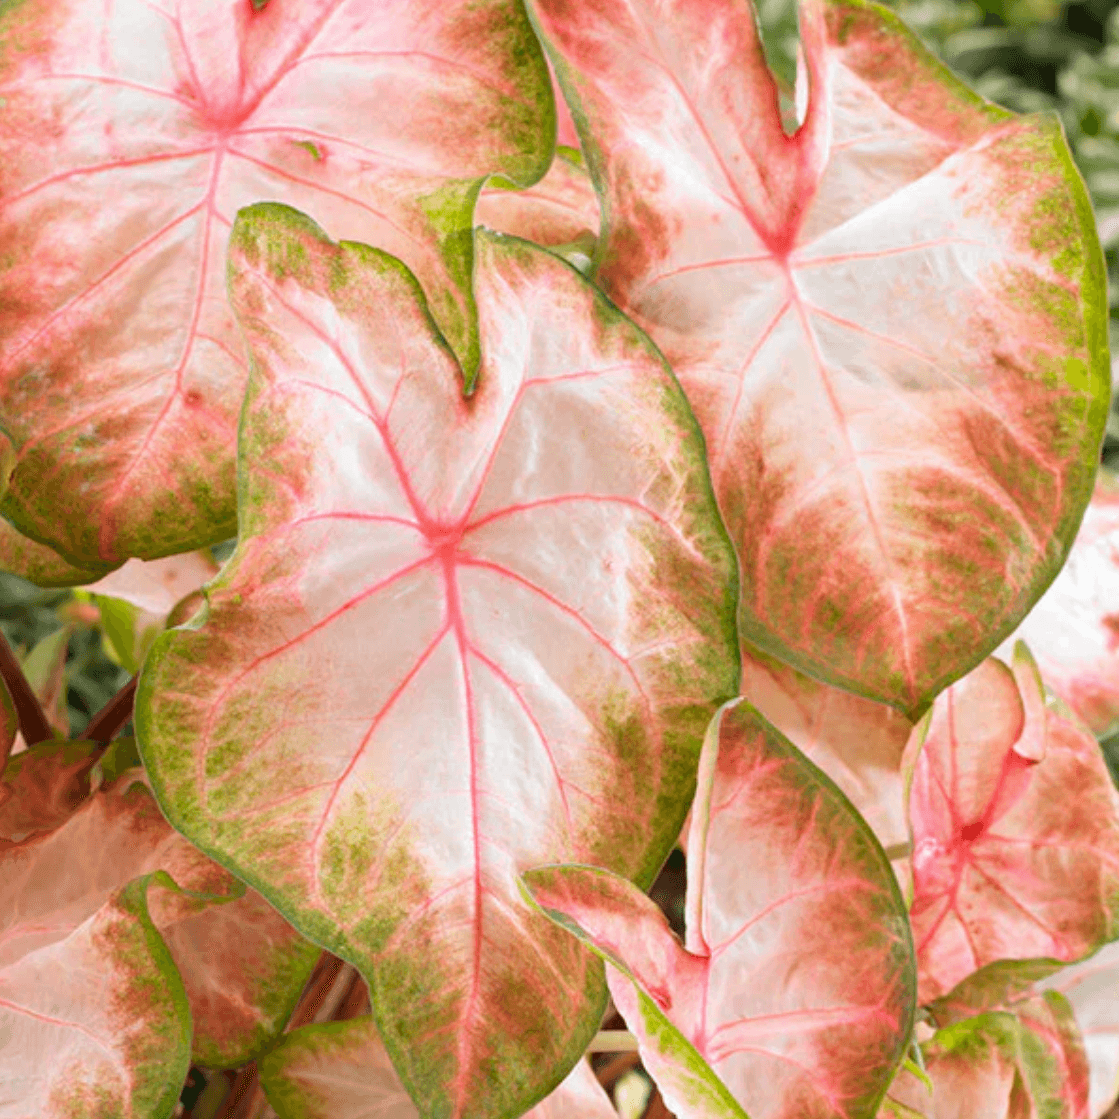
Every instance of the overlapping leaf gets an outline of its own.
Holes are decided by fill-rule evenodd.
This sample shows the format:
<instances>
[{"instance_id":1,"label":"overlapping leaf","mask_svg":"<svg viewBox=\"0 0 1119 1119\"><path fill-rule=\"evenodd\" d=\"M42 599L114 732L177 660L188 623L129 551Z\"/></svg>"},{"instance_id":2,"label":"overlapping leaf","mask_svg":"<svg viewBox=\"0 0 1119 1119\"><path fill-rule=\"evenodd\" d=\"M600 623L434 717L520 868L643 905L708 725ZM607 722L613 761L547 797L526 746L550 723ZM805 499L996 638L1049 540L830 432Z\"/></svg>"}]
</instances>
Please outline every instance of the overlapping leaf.
<instances>
[{"instance_id":1,"label":"overlapping leaf","mask_svg":"<svg viewBox=\"0 0 1119 1119\"><path fill-rule=\"evenodd\" d=\"M914 772L910 794L914 887L911 913L924 1001L943 995L974 971L998 960L1041 958L1075 961L1119 934L1119 800L1096 742L1083 726L1046 703L1041 681L1024 645L1016 647L1013 670L992 657L939 697L931 712L924 744Z\"/></svg>"},{"instance_id":2,"label":"overlapping leaf","mask_svg":"<svg viewBox=\"0 0 1119 1119\"><path fill-rule=\"evenodd\" d=\"M1102 737L1119 730L1119 479L1102 468L1093 496L1064 568L1013 636L998 651L1008 656L1016 639L1025 640L1034 651L1046 684L1062 697L1096 735Z\"/></svg>"},{"instance_id":3,"label":"overlapping leaf","mask_svg":"<svg viewBox=\"0 0 1119 1119\"><path fill-rule=\"evenodd\" d=\"M604 955L614 1002L638 1038L644 1063L678 1119L795 1119L874 1115L908 1040L913 1025L915 976L903 904L887 860L865 825L834 786L745 701L715 716L705 744L690 837L686 946L679 945L658 907L631 884L601 869L570 866L533 869L523 878L538 905Z\"/></svg>"},{"instance_id":4,"label":"overlapping leaf","mask_svg":"<svg viewBox=\"0 0 1119 1119\"><path fill-rule=\"evenodd\" d=\"M1041 987L1061 992L1070 1003L1086 1049L1090 1073L1089 1114L1094 1119L1101 1119L1119 1096L1119 942L1106 945L1089 959L1060 970L1042 982Z\"/></svg>"},{"instance_id":5,"label":"overlapping leaf","mask_svg":"<svg viewBox=\"0 0 1119 1119\"><path fill-rule=\"evenodd\" d=\"M127 1052L137 1047L136 1030L111 996L114 980L103 986L103 974L111 970L125 986L151 986L142 1022L157 1034L145 1060L153 1063L144 1076L157 1076L159 1061L165 1058L176 1095L185 1073L173 1046L159 1056L172 1027L183 1030L187 1054L213 1068L241 1064L274 1038L285 1023L319 950L304 940L255 892L246 890L169 827L136 770L127 772L86 798L63 819L64 794L89 774L58 764L58 744L52 743L35 747L16 760L23 764L14 791L57 808L53 830L40 829L23 843L0 835L0 982L8 1000L5 1023L22 1043L0 1053L0 1083L15 1077L25 1094L12 1097L23 1105L83 1081L102 1064L80 1040L95 1035L114 1058L124 1098L139 1074ZM122 946L141 955L96 958L97 940L86 942L106 921L121 926ZM48 1048L56 1045L79 1052L80 1069L53 1065ZM32 1025L37 1015L59 1020L45 1032ZM166 886L148 892L148 878L167 873ZM71 969L90 974L71 985ZM65 1009L69 998L69 1013L48 1013L43 1006ZM75 755L92 744L69 744ZM144 965L134 974L128 970L137 958ZM26 777L36 767L36 783ZM136 1116L148 1114L134 1103Z\"/></svg>"},{"instance_id":6,"label":"overlapping leaf","mask_svg":"<svg viewBox=\"0 0 1119 1119\"><path fill-rule=\"evenodd\" d=\"M1054 118L1013 116L968 92L887 10L862 0L801 0L801 128L786 136L752 15L743 0L531 0L579 123L589 166L605 198L599 277L609 295L651 334L680 378L707 438L715 488L742 566L741 637L816 677L915 713L1009 633L1057 572L1088 500L1109 398L1104 270L1088 199Z\"/></svg>"},{"instance_id":7,"label":"overlapping leaf","mask_svg":"<svg viewBox=\"0 0 1119 1119\"><path fill-rule=\"evenodd\" d=\"M373 1114L383 1119L419 1119L419 1113L399 1079L370 1017L310 1026L293 1031L259 1063L262 1088L280 1119L362 1119ZM582 1058L558 1087L525 1115L524 1119L617 1119L617 1114L586 1060Z\"/></svg>"},{"instance_id":8,"label":"overlapping leaf","mask_svg":"<svg viewBox=\"0 0 1119 1119\"><path fill-rule=\"evenodd\" d=\"M1067 1001L1052 992L1021 1004L1016 1012L989 1011L943 1028L921 1046L927 1077L923 1079L907 1069L898 1076L878 1117L884 1119L1087 1119L1087 1068L1084 1053Z\"/></svg>"},{"instance_id":9,"label":"overlapping leaf","mask_svg":"<svg viewBox=\"0 0 1119 1119\"><path fill-rule=\"evenodd\" d=\"M742 695L836 783L873 830L884 848L896 848L909 842L902 760L913 725L897 710L824 684L756 650L742 649Z\"/></svg>"},{"instance_id":10,"label":"overlapping leaf","mask_svg":"<svg viewBox=\"0 0 1119 1119\"><path fill-rule=\"evenodd\" d=\"M19 731L18 715L10 693L4 681L0 678L0 775L3 772ZM0 805L3 801L3 796L0 792Z\"/></svg>"},{"instance_id":11,"label":"overlapping leaf","mask_svg":"<svg viewBox=\"0 0 1119 1119\"><path fill-rule=\"evenodd\" d=\"M716 515L698 432L679 389L646 339L562 261L521 241L480 234L475 275L483 358L477 389L469 396L411 277L394 259L360 245L334 245L303 216L266 204L243 212L233 238L231 293L255 362L241 433L240 545L207 591L208 611L156 641L140 681L136 718L143 755L166 813L185 834L259 888L303 931L359 967L370 986L373 1011L395 1065L423 1114L517 1115L581 1054L601 1014L602 973L594 959L520 900L515 874L529 866L564 858L599 862L648 885L675 839L690 797L699 742L715 704L736 690L732 551Z\"/></svg>"},{"instance_id":12,"label":"overlapping leaf","mask_svg":"<svg viewBox=\"0 0 1119 1119\"><path fill-rule=\"evenodd\" d=\"M234 443L247 366L224 292L225 246L236 209L260 198L280 199L312 210L335 233L380 244L408 262L426 286L434 314L470 369L478 356L469 283L471 211L482 180L495 171L525 185L545 171L553 127L545 66L518 0L119 0L107 6L79 0L27 0L0 13L0 91L8 124L0 133L0 338L0 411L16 457L3 511L23 531L82 567L170 554L229 536L235 531Z\"/></svg>"}]
</instances>

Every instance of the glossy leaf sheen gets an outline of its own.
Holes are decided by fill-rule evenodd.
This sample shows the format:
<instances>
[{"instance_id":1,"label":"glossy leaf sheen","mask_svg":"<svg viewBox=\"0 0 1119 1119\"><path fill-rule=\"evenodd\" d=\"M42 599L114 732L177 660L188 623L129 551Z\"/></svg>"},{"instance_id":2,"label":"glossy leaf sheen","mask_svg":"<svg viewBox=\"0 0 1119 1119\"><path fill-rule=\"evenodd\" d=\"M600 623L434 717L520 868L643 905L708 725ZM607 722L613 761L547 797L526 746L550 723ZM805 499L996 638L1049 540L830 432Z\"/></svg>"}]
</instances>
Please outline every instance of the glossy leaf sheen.
<instances>
[{"instance_id":1,"label":"glossy leaf sheen","mask_svg":"<svg viewBox=\"0 0 1119 1119\"><path fill-rule=\"evenodd\" d=\"M992 657L938 698L912 781L909 807L913 840L914 893L911 911L924 1002L944 994L977 969L998 960L1043 957L1073 962L1119 934L1119 801L1096 741L1081 725L1044 704L1040 681L1023 645L1018 647L1014 670Z\"/></svg>"},{"instance_id":2,"label":"glossy leaf sheen","mask_svg":"<svg viewBox=\"0 0 1119 1119\"><path fill-rule=\"evenodd\" d=\"M415 1119L420 1115L399 1079L370 1017L352 1020L309 1026L291 1032L259 1062L261 1086L280 1119ZM558 1087L525 1115L524 1119L617 1119L617 1114L586 1059L581 1059Z\"/></svg>"},{"instance_id":3,"label":"glossy leaf sheen","mask_svg":"<svg viewBox=\"0 0 1119 1119\"><path fill-rule=\"evenodd\" d=\"M1096 488L1066 563L1056 579L1013 636L998 650L1000 656L1009 656L1016 640L1025 640L1036 654L1046 684L1062 697L1097 736L1102 737L1119 731L1119 477L1102 469Z\"/></svg>"},{"instance_id":4,"label":"glossy leaf sheen","mask_svg":"<svg viewBox=\"0 0 1119 1119\"><path fill-rule=\"evenodd\" d=\"M166 813L187 836L262 891L298 928L358 967L370 985L373 1013L400 1075L424 1114L518 1115L575 1062L599 1022L603 979L595 961L520 900L515 875L531 864L570 858L600 862L649 885L686 814L699 742L714 705L736 689L738 670L733 629L733 554L715 512L698 433L681 392L646 339L562 261L526 243L480 233L475 274L483 359L476 391L465 399L458 371L428 318L414 280L394 259L361 245L334 245L304 216L265 204L243 212L233 238L231 293L255 362L241 433L241 531L238 549L208 588L208 611L156 641L141 679L136 714L140 747Z\"/></svg>"},{"instance_id":5,"label":"glossy leaf sheen","mask_svg":"<svg viewBox=\"0 0 1119 1119\"><path fill-rule=\"evenodd\" d=\"M424 281L436 316L471 370L478 358L469 285L471 212L478 187L494 171L526 184L543 173L551 139L547 72L519 4L510 0L278 0L256 8L246 0L118 0L105 6L81 0L29 0L5 6L0 21L0 90L7 122L0 129L0 410L17 455L3 510L19 528L81 567L170 554L232 535L235 528L233 448L247 365L225 296L225 249L237 208L265 197L310 208L334 233L372 241L403 257Z\"/></svg>"},{"instance_id":6,"label":"glossy leaf sheen","mask_svg":"<svg viewBox=\"0 0 1119 1119\"><path fill-rule=\"evenodd\" d=\"M524 876L533 897L550 915L592 943L610 964L607 977L615 1003L638 1038L645 1066L679 1119L750 1115L751 1119L815 1119L874 1115L911 1032L914 1009L913 961L903 905L888 863L864 824L832 784L745 701L715 717L706 740L688 846L687 946L679 945L658 908L631 885L596 868L541 868Z\"/></svg>"},{"instance_id":7,"label":"glossy leaf sheen","mask_svg":"<svg viewBox=\"0 0 1119 1119\"><path fill-rule=\"evenodd\" d=\"M1054 117L1016 117L970 94L886 9L857 0L801 0L801 36L807 60L799 85L803 127L787 137L752 15L743 0L531 0L580 126L586 158L605 198L598 276L611 298L651 334L680 378L707 438L714 485L742 567L741 636L805 672L914 714L1007 634L1057 573L1088 499L1107 409L1109 377L1103 264L1088 199Z\"/></svg>"}]
</instances>

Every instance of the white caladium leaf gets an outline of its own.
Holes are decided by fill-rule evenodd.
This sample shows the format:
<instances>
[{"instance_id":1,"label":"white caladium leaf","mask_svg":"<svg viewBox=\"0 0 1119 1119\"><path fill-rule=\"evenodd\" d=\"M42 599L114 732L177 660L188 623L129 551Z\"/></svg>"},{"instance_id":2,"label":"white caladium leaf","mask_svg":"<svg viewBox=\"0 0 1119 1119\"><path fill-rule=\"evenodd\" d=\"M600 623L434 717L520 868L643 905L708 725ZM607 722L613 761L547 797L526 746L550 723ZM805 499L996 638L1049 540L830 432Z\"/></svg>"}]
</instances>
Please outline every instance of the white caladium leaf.
<instances>
[{"instance_id":1,"label":"white caladium leaf","mask_svg":"<svg viewBox=\"0 0 1119 1119\"><path fill-rule=\"evenodd\" d=\"M557 153L547 174L541 181L525 190L488 186L481 193L474 216L479 223L499 232L511 234L544 246L580 246L590 258L600 226L600 209L592 181L582 166L580 157L561 151Z\"/></svg>"},{"instance_id":2,"label":"white caladium leaf","mask_svg":"<svg viewBox=\"0 0 1119 1119\"><path fill-rule=\"evenodd\" d=\"M883 1119L1087 1119L1086 1065L1068 1003L1052 993L1023 1005L1018 1014L996 1010L965 1019L937 1031L922 1047L924 1078L907 1069L899 1073L878 1116Z\"/></svg>"},{"instance_id":3,"label":"white caladium leaf","mask_svg":"<svg viewBox=\"0 0 1119 1119\"><path fill-rule=\"evenodd\" d=\"M891 849L907 844L909 837L904 784L903 758L912 728L910 721L895 709L824 684L757 650L742 648L742 695L837 784L875 833L884 848Z\"/></svg>"},{"instance_id":4,"label":"white caladium leaf","mask_svg":"<svg viewBox=\"0 0 1119 1119\"><path fill-rule=\"evenodd\" d=\"M425 285L434 315L470 370L477 360L471 288L471 209L484 178L498 172L523 186L544 174L551 145L549 76L518 0L120 0L107 6L76 0L29 0L0 14L0 93L9 119L20 121L0 138L0 338L0 413L14 449L14 469L2 509L17 527L81 566L166 555L231 536L236 531L234 461L236 423L248 369L225 296L225 248L237 208L264 196L310 209L334 232L379 244L407 261Z\"/></svg>"},{"instance_id":5,"label":"white caladium leaf","mask_svg":"<svg viewBox=\"0 0 1119 1119\"><path fill-rule=\"evenodd\" d=\"M911 1035L915 1007L915 969L904 906L888 862L869 830L832 783L746 702L719 712L705 741L688 845L689 869L685 946L676 940L659 908L630 883L595 867L544 867L523 877L537 904L603 955L615 1004L637 1037L643 1062L678 1119L750 1115L751 1119L873 1116Z\"/></svg>"},{"instance_id":6,"label":"white caladium leaf","mask_svg":"<svg viewBox=\"0 0 1119 1119\"><path fill-rule=\"evenodd\" d=\"M1101 1119L1119 1096L1119 941L1105 946L1087 960L1060 970L1039 984L1042 988L1058 991L1068 999L1084 1042L1090 1071L1089 1112L1092 1119Z\"/></svg>"},{"instance_id":7,"label":"white caladium leaf","mask_svg":"<svg viewBox=\"0 0 1119 1119\"><path fill-rule=\"evenodd\" d=\"M707 438L714 486L741 564L740 635L813 676L916 714L1011 631L1057 573L1089 497L1107 412L1109 376L1103 263L1089 201L1054 116L1017 117L974 96L885 9L862 0L801 0L801 128L788 137L751 11L738 0L530 0L582 132L583 147L607 214L599 246L599 278L609 296L651 334L680 378Z\"/></svg>"},{"instance_id":8,"label":"white caladium leaf","mask_svg":"<svg viewBox=\"0 0 1119 1119\"><path fill-rule=\"evenodd\" d=\"M1119 478L1101 468L1095 491L1064 568L1015 633L997 652L1008 657L1017 639L1024 640L1034 650L1045 682L1069 705L1097 736L1104 737L1119 730Z\"/></svg>"},{"instance_id":9,"label":"white caladium leaf","mask_svg":"<svg viewBox=\"0 0 1119 1119\"><path fill-rule=\"evenodd\" d=\"M190 1013L178 972L148 913L146 899L150 878L145 876L120 889L77 925L61 920L39 936L40 947L22 952L18 937L11 941L11 917L0 917L0 1118L5 1119L111 1119L167 1119L171 1114L190 1063ZM5 872L11 870L11 859L0 853ZM7 902L11 897L10 889L0 886Z\"/></svg>"},{"instance_id":10,"label":"white caladium leaf","mask_svg":"<svg viewBox=\"0 0 1119 1119\"><path fill-rule=\"evenodd\" d=\"M239 442L242 484L239 547L207 589L208 609L155 642L140 680L135 714L141 751L164 810L182 832L257 888L307 935L359 968L369 984L374 1015L397 1070L423 1114L517 1115L574 1063L598 1024L604 992L598 962L521 900L516 875L529 866L562 859L601 863L649 886L676 837L688 803L702 731L717 703L736 690L733 553L717 516L698 430L679 389L649 341L568 265L525 242L479 233L474 277L483 355L476 389L466 398L458 369L429 319L416 282L395 259L361 245L333 245L311 221L283 206L263 205L241 212L231 243L231 296L254 359Z\"/></svg>"},{"instance_id":11,"label":"white caladium leaf","mask_svg":"<svg viewBox=\"0 0 1119 1119\"><path fill-rule=\"evenodd\" d=\"M259 1062L260 1082L279 1119L362 1119L374 1115L381 1119L420 1119L418 1110L400 1081L371 1018L363 1017L348 1021L309 1026L292 1031ZM524 1119L617 1119L617 1113L586 1060L581 1058L566 1078L543 1101L525 1113Z\"/></svg>"},{"instance_id":12,"label":"white caladium leaf","mask_svg":"<svg viewBox=\"0 0 1119 1119\"><path fill-rule=\"evenodd\" d=\"M912 780L909 807L912 834L914 890L911 917L918 958L921 1002L940 997L977 969L999 960L1043 958L1074 962L1119 935L1119 800L1096 741L1080 723L1046 704L1042 682L1024 644L1015 650L1014 670L992 657L936 699Z\"/></svg>"},{"instance_id":13,"label":"white caladium leaf","mask_svg":"<svg viewBox=\"0 0 1119 1119\"><path fill-rule=\"evenodd\" d=\"M151 919L175 965L175 984L184 987L193 1018L193 1054L209 1067L239 1065L272 1041L283 1027L320 950L306 942L254 892L246 889L169 827L143 781L141 771L134 770L99 788L52 830L16 844L0 837L0 975L17 961L28 976L41 973L38 953L53 949L76 928L93 919L124 885L165 871L177 889L158 890L149 898ZM45 754L38 746L27 754L33 762ZM87 996L94 1011L100 1006L92 992ZM185 1038L191 1051L190 1017ZM0 1063L9 1056L0 1048ZM9 806L0 806L0 819Z\"/></svg>"}]
</instances>

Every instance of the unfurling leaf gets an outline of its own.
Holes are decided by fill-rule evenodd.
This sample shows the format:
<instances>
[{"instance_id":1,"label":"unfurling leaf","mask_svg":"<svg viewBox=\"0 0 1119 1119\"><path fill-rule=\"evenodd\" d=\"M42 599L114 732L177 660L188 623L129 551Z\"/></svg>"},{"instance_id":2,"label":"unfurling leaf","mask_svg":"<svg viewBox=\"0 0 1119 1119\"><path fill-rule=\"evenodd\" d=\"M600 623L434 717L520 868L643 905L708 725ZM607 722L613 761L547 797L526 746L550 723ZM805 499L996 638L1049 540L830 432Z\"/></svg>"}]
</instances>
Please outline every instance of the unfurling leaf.
<instances>
[{"instance_id":1,"label":"unfurling leaf","mask_svg":"<svg viewBox=\"0 0 1119 1119\"><path fill-rule=\"evenodd\" d=\"M361 1119L374 1113L380 1119L419 1119L419 1113L397 1075L371 1018L366 1017L299 1028L288 1035L258 1063L263 1090L280 1119ZM546 1098L524 1115L524 1119L618 1119L608 1096L596 1080L586 1059L580 1059L568 1076Z\"/></svg>"},{"instance_id":2,"label":"unfurling leaf","mask_svg":"<svg viewBox=\"0 0 1119 1119\"><path fill-rule=\"evenodd\" d=\"M530 866L563 859L599 862L648 886L677 836L692 790L700 740L715 705L736 690L733 553L715 511L698 431L681 392L648 340L569 266L525 242L479 233L475 278L483 364L470 397L409 273L395 259L360 244L333 245L311 221L285 207L264 204L242 212L232 238L231 297L254 360L240 436L239 547L207 589L207 610L156 640L140 680L135 719L142 753L164 811L190 839L256 887L307 935L359 968L370 986L373 1013L395 1067L424 1115L517 1116L573 1065L597 1028L605 994L598 962L521 900L516 874Z\"/></svg>"},{"instance_id":3,"label":"unfurling leaf","mask_svg":"<svg viewBox=\"0 0 1119 1119\"><path fill-rule=\"evenodd\" d=\"M681 380L706 436L715 490L741 563L740 635L804 672L917 715L943 687L969 670L1017 624L1057 572L1089 498L1108 404L1105 274L1089 201L1055 117L1016 117L969 92L884 8L857 0L802 0L800 11L805 64L799 79L800 129L787 136L752 13L741 0L530 0L581 132L587 163L604 199L598 276L608 295L652 336Z\"/></svg>"},{"instance_id":4,"label":"unfurling leaf","mask_svg":"<svg viewBox=\"0 0 1119 1119\"><path fill-rule=\"evenodd\" d=\"M921 979L921 1002L942 996L973 972L996 961L1044 958L1073 962L1119 934L1119 800L1096 741L1085 728L1045 702L1040 679L1024 645L1017 646L1013 671L993 657L937 698L913 776L909 806L913 844L914 893L911 914Z\"/></svg>"},{"instance_id":5,"label":"unfurling leaf","mask_svg":"<svg viewBox=\"0 0 1119 1119\"><path fill-rule=\"evenodd\" d=\"M610 989L616 1005L637 1037L644 1064L678 1119L790 1119L873 1116L907 1046L913 1025L915 977L905 910L889 864L867 827L831 782L744 701L717 714L705 742L688 846L687 940L680 945L659 909L632 884L595 867L541 867L523 876L532 897L554 920L594 947L607 962Z\"/></svg>"},{"instance_id":6,"label":"unfurling leaf","mask_svg":"<svg viewBox=\"0 0 1119 1119\"><path fill-rule=\"evenodd\" d=\"M107 6L80 0L30 0L0 11L0 97L9 122L0 139L0 411L14 467L1 510L18 528L80 567L116 564L130 555L151 559L222 539L235 532L234 448L247 364L225 295L225 257L230 225L238 208L264 197L313 210L335 236L355 236L382 246L407 261L426 287L433 313L469 369L476 365L477 347L471 291L471 216L477 190L492 172L525 186L545 172L553 125L546 67L518 0L276 0L255 7L242 0L119 0Z\"/></svg>"},{"instance_id":7,"label":"unfurling leaf","mask_svg":"<svg viewBox=\"0 0 1119 1119\"><path fill-rule=\"evenodd\" d=\"M1009 656L1016 640L1024 640L1035 653L1046 684L1064 700L1097 736L1104 737L1119 730L1119 478L1101 468L1096 488L1067 561L1054 582L1012 637L1002 645L998 654Z\"/></svg>"}]
</instances>

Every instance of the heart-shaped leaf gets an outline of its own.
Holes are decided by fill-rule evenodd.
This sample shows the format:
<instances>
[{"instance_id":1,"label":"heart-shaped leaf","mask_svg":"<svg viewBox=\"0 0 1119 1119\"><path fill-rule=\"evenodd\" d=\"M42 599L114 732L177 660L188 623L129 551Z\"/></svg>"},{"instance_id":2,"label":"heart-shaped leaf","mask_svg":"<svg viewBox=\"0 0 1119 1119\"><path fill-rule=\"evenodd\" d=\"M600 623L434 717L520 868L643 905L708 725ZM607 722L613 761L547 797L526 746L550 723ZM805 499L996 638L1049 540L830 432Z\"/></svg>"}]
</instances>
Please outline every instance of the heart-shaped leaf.
<instances>
[{"instance_id":1,"label":"heart-shaped leaf","mask_svg":"<svg viewBox=\"0 0 1119 1119\"><path fill-rule=\"evenodd\" d=\"M1057 573L1088 500L1109 400L1104 269L1089 201L1054 117L1017 117L970 94L886 9L862 0L801 0L801 33L807 64L800 78L803 125L787 136L752 14L741 0L531 0L581 131L584 151L605 203L598 276L611 298L649 332L677 373L706 435L714 485L742 567L741 638L819 678L915 714L1009 633Z\"/></svg>"},{"instance_id":2,"label":"heart-shaped leaf","mask_svg":"<svg viewBox=\"0 0 1119 1119\"><path fill-rule=\"evenodd\" d=\"M379 1119L419 1119L419 1113L399 1079L370 1017L310 1026L292 1031L259 1062L261 1086L280 1119L358 1119L375 1114ZM581 1058L566 1078L542 1101L526 1113L523 1119L617 1119L617 1114L586 1060Z\"/></svg>"},{"instance_id":3,"label":"heart-shaped leaf","mask_svg":"<svg viewBox=\"0 0 1119 1119\"><path fill-rule=\"evenodd\" d=\"M1105 946L1087 960L1060 970L1039 985L1043 988L1058 991L1068 999L1085 1046L1090 1072L1089 1113L1092 1119L1102 1119L1119 1095L1119 941Z\"/></svg>"},{"instance_id":4,"label":"heart-shaped leaf","mask_svg":"<svg viewBox=\"0 0 1119 1119\"><path fill-rule=\"evenodd\" d=\"M1064 568L1015 633L999 650L999 655L1009 656L1016 640L1021 638L1035 651L1045 683L1061 696L1099 738L1119 731L1119 477L1101 468L1096 488Z\"/></svg>"},{"instance_id":5,"label":"heart-shaped leaf","mask_svg":"<svg viewBox=\"0 0 1119 1119\"><path fill-rule=\"evenodd\" d=\"M939 997L977 969L998 960L1036 958L1075 961L1119 934L1119 799L1095 739L1077 722L1046 703L1040 678L1024 644L1015 650L1014 671L992 657L936 699L912 779L909 808L912 833L914 890L911 912L919 968L921 1002Z\"/></svg>"},{"instance_id":6,"label":"heart-shaped leaf","mask_svg":"<svg viewBox=\"0 0 1119 1119\"><path fill-rule=\"evenodd\" d=\"M409 263L424 284L436 319L471 371L478 354L470 285L472 207L482 181L493 172L525 185L546 170L553 124L546 67L518 0L277 0L255 6L244 0L119 0L107 7L78 0L30 0L0 13L0 97L12 126L0 138L0 337L0 413L16 454L3 512L23 531L82 567L179 552L234 535L234 446L247 365L225 296L225 246L236 209L265 196L310 208L334 232L380 244Z\"/></svg>"},{"instance_id":7,"label":"heart-shaped leaf","mask_svg":"<svg viewBox=\"0 0 1119 1119\"><path fill-rule=\"evenodd\" d=\"M913 957L904 907L888 862L867 827L832 783L744 701L720 710L707 733L688 845L687 940L680 946L659 909L630 883L595 867L544 867L523 877L537 904L603 955L615 1004L638 1039L643 1061L678 1119L841 1117L873 1116L911 1034L915 1007Z\"/></svg>"},{"instance_id":8,"label":"heart-shaped leaf","mask_svg":"<svg viewBox=\"0 0 1119 1119\"><path fill-rule=\"evenodd\" d=\"M884 848L897 848L909 842L902 760L913 725L897 710L820 682L757 650L742 648L742 694L812 762L824 771L839 787L871 827Z\"/></svg>"},{"instance_id":9,"label":"heart-shaped leaf","mask_svg":"<svg viewBox=\"0 0 1119 1119\"><path fill-rule=\"evenodd\" d=\"M884 1119L1087 1119L1087 1068L1084 1054L1068 1002L1052 991L1020 1005L1016 1012L994 1011L968 1018L942 1029L922 1045L924 1078L906 1069L899 1074L878 1117Z\"/></svg>"},{"instance_id":10,"label":"heart-shaped leaf","mask_svg":"<svg viewBox=\"0 0 1119 1119\"><path fill-rule=\"evenodd\" d=\"M676 837L691 794L700 739L715 705L736 689L732 551L716 514L699 435L682 394L649 342L570 267L529 243L479 233L475 276L483 359L477 386L470 397L410 275L392 257L360 245L334 245L304 216L265 204L242 212L232 239L231 296L254 358L240 440L242 486L239 547L207 589L208 611L156 640L141 678L135 714L142 753L165 811L185 835L263 892L300 930L359 968L369 984L374 1015L398 1072L424 1114L518 1115L575 1062L599 1022L603 982L597 962L521 901L515 875L529 866L564 858L600 862L648 886Z\"/></svg>"}]
</instances>

